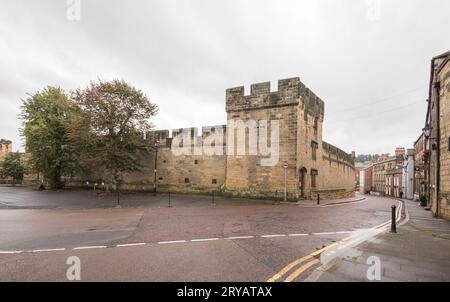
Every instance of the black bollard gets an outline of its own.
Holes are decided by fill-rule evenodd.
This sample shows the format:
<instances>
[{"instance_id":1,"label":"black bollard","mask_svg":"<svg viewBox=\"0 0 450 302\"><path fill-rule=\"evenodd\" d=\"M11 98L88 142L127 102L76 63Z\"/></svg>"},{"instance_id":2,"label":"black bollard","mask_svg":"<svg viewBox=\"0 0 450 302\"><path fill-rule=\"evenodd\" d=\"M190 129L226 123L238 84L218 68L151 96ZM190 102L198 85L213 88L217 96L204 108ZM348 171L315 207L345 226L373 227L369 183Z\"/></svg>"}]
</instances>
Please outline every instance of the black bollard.
<instances>
[{"instance_id":1,"label":"black bollard","mask_svg":"<svg viewBox=\"0 0 450 302\"><path fill-rule=\"evenodd\" d=\"M317 205L320 205L320 194L318 194L317 197Z\"/></svg>"},{"instance_id":2,"label":"black bollard","mask_svg":"<svg viewBox=\"0 0 450 302\"><path fill-rule=\"evenodd\" d=\"M171 194L169 190L168 195L168 206L170 209L171 205Z\"/></svg>"},{"instance_id":3,"label":"black bollard","mask_svg":"<svg viewBox=\"0 0 450 302\"><path fill-rule=\"evenodd\" d=\"M396 230L396 206L394 205L392 205L391 210L392 210L391 227L391 233L397 233Z\"/></svg>"}]
</instances>

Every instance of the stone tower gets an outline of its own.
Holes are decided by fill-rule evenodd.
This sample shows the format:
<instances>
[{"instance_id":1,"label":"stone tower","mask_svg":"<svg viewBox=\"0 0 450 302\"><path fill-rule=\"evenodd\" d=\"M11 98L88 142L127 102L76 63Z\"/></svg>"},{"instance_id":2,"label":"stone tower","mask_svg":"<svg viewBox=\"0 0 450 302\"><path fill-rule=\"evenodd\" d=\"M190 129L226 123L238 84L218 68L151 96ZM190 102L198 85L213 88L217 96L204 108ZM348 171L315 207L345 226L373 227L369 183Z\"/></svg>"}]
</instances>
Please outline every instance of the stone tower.
<instances>
[{"instance_id":1,"label":"stone tower","mask_svg":"<svg viewBox=\"0 0 450 302\"><path fill-rule=\"evenodd\" d=\"M236 150L227 153L227 164L226 189L239 195L247 195L265 197L272 197L277 192L282 196L285 185L285 173L284 166L287 162L286 179L286 185L289 199L295 199L302 196L306 197L310 195L311 187L307 182L308 174L312 172L313 178L318 174L319 162L322 157L322 126L324 115L324 103L296 77L278 81L278 91L270 92L270 82L253 84L249 95L245 95L243 86L226 90L226 108L228 120L228 137L227 144L235 147L237 143L237 131L230 125L242 121L247 127L246 136L255 126L258 134L262 131L260 121L268 121L267 130L269 138L272 130L269 125L274 121L278 121L279 129L279 137L273 142L279 145L278 161L274 165L268 166L261 165L261 159L267 157L258 153L257 155L251 154L249 144L250 138L246 137L246 151L245 155L236 154ZM230 141L231 130L235 131L234 141Z\"/></svg>"}]
</instances>

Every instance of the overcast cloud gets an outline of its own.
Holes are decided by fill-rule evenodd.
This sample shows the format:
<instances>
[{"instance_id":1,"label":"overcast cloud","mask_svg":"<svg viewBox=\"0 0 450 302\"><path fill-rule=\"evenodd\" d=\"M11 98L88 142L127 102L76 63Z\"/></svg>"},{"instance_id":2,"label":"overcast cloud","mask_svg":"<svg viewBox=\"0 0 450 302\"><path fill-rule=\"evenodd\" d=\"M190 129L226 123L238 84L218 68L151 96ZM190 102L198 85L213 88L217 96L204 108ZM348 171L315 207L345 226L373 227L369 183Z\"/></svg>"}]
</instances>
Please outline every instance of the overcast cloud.
<instances>
[{"instance_id":1,"label":"overcast cloud","mask_svg":"<svg viewBox=\"0 0 450 302\"><path fill-rule=\"evenodd\" d=\"M403 0L294 1L178 0L142 1L81 0L81 20L69 21L66 16L68 6L65 0L33 1L1 0L0 5L0 137L13 140L15 150L20 147L18 115L21 101L26 95L49 85L58 85L67 90L84 87L92 80L124 79L145 92L160 108L158 116L153 121L158 129L226 124L225 89L245 84L247 92L251 83L271 81L275 91L277 79L297 76L325 102L324 139L350 152L354 150L358 153L392 153L396 146L412 147L424 124L430 63L431 58L450 49L450 0L421 1Z\"/></svg>"}]
</instances>

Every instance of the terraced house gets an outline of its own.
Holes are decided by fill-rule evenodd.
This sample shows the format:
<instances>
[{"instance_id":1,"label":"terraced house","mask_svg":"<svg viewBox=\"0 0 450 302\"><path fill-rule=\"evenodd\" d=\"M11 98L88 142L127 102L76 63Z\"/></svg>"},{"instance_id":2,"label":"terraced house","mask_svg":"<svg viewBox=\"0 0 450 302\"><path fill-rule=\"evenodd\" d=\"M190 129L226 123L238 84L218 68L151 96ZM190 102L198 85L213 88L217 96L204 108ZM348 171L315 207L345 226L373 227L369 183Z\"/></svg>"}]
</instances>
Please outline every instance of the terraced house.
<instances>
[{"instance_id":1,"label":"terraced house","mask_svg":"<svg viewBox=\"0 0 450 302\"><path fill-rule=\"evenodd\" d=\"M426 161L426 175L428 176L426 182L426 192L431 209L435 215L446 219L450 219L450 107L449 103L450 99L450 50L431 59L431 65L428 102L428 108L426 118L426 123L423 132L425 144L424 153Z\"/></svg>"}]
</instances>

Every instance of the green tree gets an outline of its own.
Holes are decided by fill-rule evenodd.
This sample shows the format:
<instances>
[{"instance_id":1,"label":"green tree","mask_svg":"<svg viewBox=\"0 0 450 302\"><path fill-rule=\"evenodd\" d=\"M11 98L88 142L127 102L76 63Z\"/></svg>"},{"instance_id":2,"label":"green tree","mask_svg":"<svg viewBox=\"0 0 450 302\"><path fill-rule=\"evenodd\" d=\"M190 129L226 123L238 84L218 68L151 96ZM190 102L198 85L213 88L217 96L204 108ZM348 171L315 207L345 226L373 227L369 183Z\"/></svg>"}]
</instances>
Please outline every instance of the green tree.
<instances>
[{"instance_id":1,"label":"green tree","mask_svg":"<svg viewBox=\"0 0 450 302\"><path fill-rule=\"evenodd\" d=\"M98 174L100 170L104 173L103 178L116 186L125 172L142 171L141 157L150 151L153 145L150 139L144 140L144 134L150 131L153 127L149 119L157 113L157 106L149 101L145 94L121 80L114 80L110 82L91 83L85 90L78 89L72 93L72 98L77 107L76 122L72 123L69 130L69 134L76 153L86 171L94 169Z\"/></svg>"},{"instance_id":2,"label":"green tree","mask_svg":"<svg viewBox=\"0 0 450 302\"><path fill-rule=\"evenodd\" d=\"M13 179L13 183L20 181L20 183L23 179L25 171L25 168L22 162L20 153L18 152L9 152L5 157L3 162L1 166L2 168L2 176L7 178L11 178Z\"/></svg>"},{"instance_id":3,"label":"green tree","mask_svg":"<svg viewBox=\"0 0 450 302\"><path fill-rule=\"evenodd\" d=\"M70 143L67 136L67 128L74 119L74 109L72 103L62 89L55 87L47 87L47 88L30 96L23 101L21 117L23 121L22 135L26 138L26 152L30 154L29 164L35 172L43 174L45 180L49 182L51 189L57 189L61 188L65 185L61 180L62 176L73 172L76 166L76 161L73 156Z\"/></svg>"}]
</instances>

